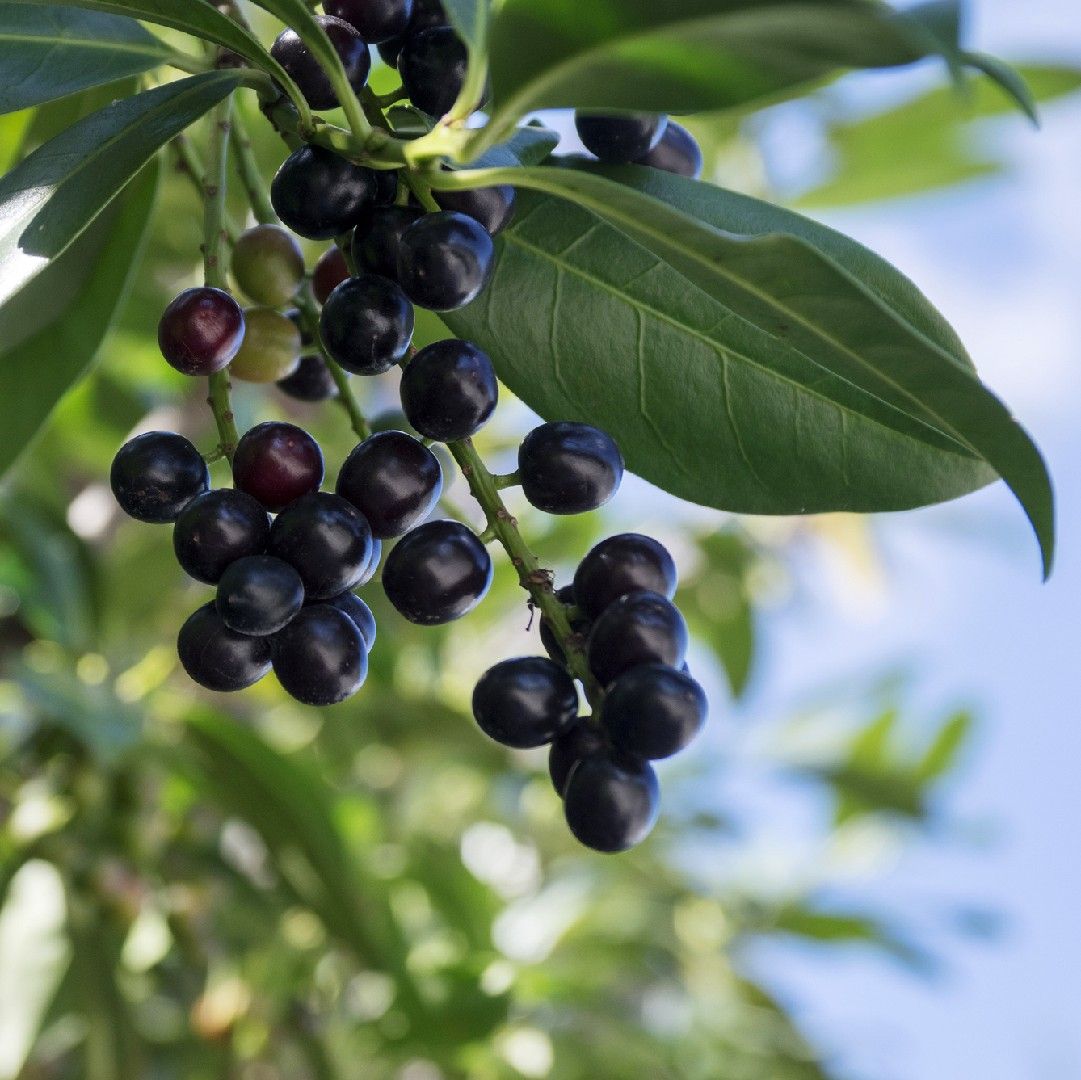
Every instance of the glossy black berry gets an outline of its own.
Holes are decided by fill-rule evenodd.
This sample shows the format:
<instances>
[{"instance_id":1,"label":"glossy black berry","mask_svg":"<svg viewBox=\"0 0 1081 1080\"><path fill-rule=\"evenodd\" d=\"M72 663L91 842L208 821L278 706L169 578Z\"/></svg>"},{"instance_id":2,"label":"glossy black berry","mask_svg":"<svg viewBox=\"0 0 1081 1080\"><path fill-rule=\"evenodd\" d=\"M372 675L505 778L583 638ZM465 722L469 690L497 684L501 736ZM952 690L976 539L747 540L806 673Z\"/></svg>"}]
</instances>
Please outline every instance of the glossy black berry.
<instances>
[{"instance_id":1,"label":"glossy black berry","mask_svg":"<svg viewBox=\"0 0 1081 1080\"><path fill-rule=\"evenodd\" d=\"M253 685L269 672L271 664L271 638L242 635L228 628L211 602L195 611L182 626L178 636L178 653L181 664L191 679L204 688L219 692L239 691Z\"/></svg>"},{"instance_id":2,"label":"glossy black berry","mask_svg":"<svg viewBox=\"0 0 1081 1080\"><path fill-rule=\"evenodd\" d=\"M312 240L327 240L348 231L362 216L366 208L375 201L379 187L377 175L373 170L352 163L330 150L317 146L304 146L294 151L280 167L271 184L271 199L275 210L282 222L295 233Z\"/></svg>"},{"instance_id":3,"label":"glossy black berry","mask_svg":"<svg viewBox=\"0 0 1081 1080\"><path fill-rule=\"evenodd\" d=\"M700 177L703 166L703 159L700 146L688 130L675 122L670 120L663 134L655 146L643 156L636 160L635 164L646 165L668 172L693 178Z\"/></svg>"},{"instance_id":4,"label":"glossy black berry","mask_svg":"<svg viewBox=\"0 0 1081 1080\"><path fill-rule=\"evenodd\" d=\"M631 592L642 590L658 593L670 599L674 596L677 582L676 568L670 553L657 541L643 534L628 533L611 536L597 544L582 560L574 576L574 593L577 606L593 620L618 598Z\"/></svg>"},{"instance_id":5,"label":"glossy black berry","mask_svg":"<svg viewBox=\"0 0 1081 1080\"><path fill-rule=\"evenodd\" d=\"M476 684L472 699L473 716L486 735L505 746L522 749L546 745L573 726L578 716L578 695L574 682L562 667L548 659L540 657L524 657L504 661L489 669Z\"/></svg>"},{"instance_id":6,"label":"glossy black berry","mask_svg":"<svg viewBox=\"0 0 1081 1080\"><path fill-rule=\"evenodd\" d=\"M532 505L551 514L574 514L596 509L610 500L619 488L624 472L623 458L613 439L599 429L581 423L560 422L541 425L526 436L519 450L519 471L524 494Z\"/></svg>"},{"instance_id":7,"label":"glossy black berry","mask_svg":"<svg viewBox=\"0 0 1081 1080\"><path fill-rule=\"evenodd\" d=\"M442 474L438 462L430 450L417 440L403 432L389 431L374 435L354 448L343 464L336 485L337 493L357 508L368 521L374 536L383 539L402 535L432 512L442 492Z\"/></svg>"},{"instance_id":8,"label":"glossy black berry","mask_svg":"<svg viewBox=\"0 0 1081 1080\"><path fill-rule=\"evenodd\" d=\"M379 44L405 32L408 28L414 7L413 0L324 0L324 11L353 25L364 40L373 44Z\"/></svg>"},{"instance_id":9,"label":"glossy black berry","mask_svg":"<svg viewBox=\"0 0 1081 1080\"><path fill-rule=\"evenodd\" d=\"M144 522L157 523L172 523L192 500L209 489L210 479L207 465L196 447L187 439L176 433L155 431L138 436L122 446L112 462L110 477L112 492L122 510L131 517Z\"/></svg>"},{"instance_id":10,"label":"glossy black berry","mask_svg":"<svg viewBox=\"0 0 1081 1080\"><path fill-rule=\"evenodd\" d=\"M648 763L601 753L585 757L574 766L566 783L564 799L565 818L572 833L585 846L597 851L614 853L629 849L644 840L655 823L659 807L659 787L655 773Z\"/></svg>"},{"instance_id":11,"label":"glossy black berry","mask_svg":"<svg viewBox=\"0 0 1081 1080\"><path fill-rule=\"evenodd\" d=\"M561 797L564 795L567 781L572 770L579 761L594 754L606 752L610 746L603 733L593 723L581 720L553 741L550 748L548 762L549 774L554 788Z\"/></svg>"},{"instance_id":12,"label":"glossy black berry","mask_svg":"<svg viewBox=\"0 0 1081 1080\"><path fill-rule=\"evenodd\" d=\"M345 700L358 690L366 677L368 664L367 653L359 631L351 618L339 609L322 604L305 607L283 630L273 637L273 667L278 680L289 695L302 703L315 706L328 706Z\"/></svg>"},{"instance_id":13,"label":"glossy black berry","mask_svg":"<svg viewBox=\"0 0 1081 1080\"><path fill-rule=\"evenodd\" d=\"M493 237L509 224L513 216L516 198L514 188L508 185L490 187L459 191L437 191L433 193L437 203L445 210L464 214L478 221Z\"/></svg>"},{"instance_id":14,"label":"glossy black berry","mask_svg":"<svg viewBox=\"0 0 1081 1080\"><path fill-rule=\"evenodd\" d=\"M440 0L414 0L412 15L405 32L379 43L379 52L382 59L391 67L396 67L401 49L408 37L430 28L449 25L449 20Z\"/></svg>"},{"instance_id":15,"label":"glossy black berry","mask_svg":"<svg viewBox=\"0 0 1081 1080\"><path fill-rule=\"evenodd\" d=\"M370 652L376 641L377 630L375 618L369 606L353 592L346 592L338 596L322 602L327 605L333 607L347 615L353 622L360 634L366 650Z\"/></svg>"},{"instance_id":16,"label":"glossy black berry","mask_svg":"<svg viewBox=\"0 0 1081 1080\"><path fill-rule=\"evenodd\" d=\"M297 571L286 562L268 555L254 555L235 561L226 568L218 583L217 610L226 626L239 633L254 636L265 636L275 633L289 623L302 607L305 599L304 587Z\"/></svg>"},{"instance_id":17,"label":"glossy black berry","mask_svg":"<svg viewBox=\"0 0 1081 1080\"><path fill-rule=\"evenodd\" d=\"M163 356L173 368L189 376L207 376L223 369L232 361L242 344L245 331L244 315L237 301L227 292L210 286L185 290L169 304L162 316L158 328L158 343Z\"/></svg>"},{"instance_id":18,"label":"glossy black berry","mask_svg":"<svg viewBox=\"0 0 1081 1080\"><path fill-rule=\"evenodd\" d=\"M541 643L550 657L557 662L566 663L565 652L551 627L547 617L542 616L539 623L539 632ZM572 632L580 637L584 643L592 624L590 619L581 612L577 612L569 619ZM574 608L576 604L573 586L565 586L555 591L555 597L562 605Z\"/></svg>"},{"instance_id":19,"label":"glossy black berry","mask_svg":"<svg viewBox=\"0 0 1081 1080\"><path fill-rule=\"evenodd\" d=\"M337 396L338 388L322 357L315 355L308 355L301 358L296 370L292 374L277 382L278 388L288 396L300 401L309 402L318 402L328 400Z\"/></svg>"},{"instance_id":20,"label":"glossy black berry","mask_svg":"<svg viewBox=\"0 0 1081 1080\"><path fill-rule=\"evenodd\" d=\"M587 653L591 670L601 686L607 686L626 671L640 664L660 663L679 668L684 661L688 640L687 627L681 614L668 599L657 593L638 591L622 597L607 607L594 624L589 637Z\"/></svg>"},{"instance_id":21,"label":"glossy black berry","mask_svg":"<svg viewBox=\"0 0 1081 1080\"><path fill-rule=\"evenodd\" d=\"M309 105L314 109L330 109L339 106L338 96L323 66L292 28L282 31L271 47L271 54L294 80ZM356 27L340 18L326 15L316 17L341 60L348 80L354 91L358 92L365 86L370 71L371 61L367 43Z\"/></svg>"},{"instance_id":22,"label":"glossy black berry","mask_svg":"<svg viewBox=\"0 0 1081 1080\"><path fill-rule=\"evenodd\" d=\"M438 520L421 525L405 536L390 553L383 570L382 581L387 598L400 614L411 622L422 625L437 625L461 618L477 605L490 587L493 571L489 553L478 537L463 524L447 520Z\"/></svg>"},{"instance_id":23,"label":"glossy black berry","mask_svg":"<svg viewBox=\"0 0 1081 1080\"><path fill-rule=\"evenodd\" d=\"M414 325L414 311L402 289L393 281L375 274L363 274L346 280L331 293L322 310L320 321L320 334L328 353L346 370L359 375L376 375L387 371L404 357L411 341Z\"/></svg>"},{"instance_id":24,"label":"glossy black berry","mask_svg":"<svg viewBox=\"0 0 1081 1080\"><path fill-rule=\"evenodd\" d=\"M437 119L451 110L464 84L468 63L468 52L464 43L450 26L440 26L409 35L398 56L398 67L404 87L414 106Z\"/></svg>"},{"instance_id":25,"label":"glossy black berry","mask_svg":"<svg viewBox=\"0 0 1081 1080\"><path fill-rule=\"evenodd\" d=\"M708 705L704 691L695 680L685 673L661 664L647 664L631 668L613 682L603 700L602 719L613 744L619 749L641 758L660 759L674 755L689 745L701 729L706 719Z\"/></svg>"},{"instance_id":26,"label":"glossy black berry","mask_svg":"<svg viewBox=\"0 0 1081 1080\"><path fill-rule=\"evenodd\" d=\"M337 245L332 245L318 260L312 274L312 292L319 304L324 304L333 290L350 276L344 253Z\"/></svg>"},{"instance_id":27,"label":"glossy black berry","mask_svg":"<svg viewBox=\"0 0 1081 1080\"><path fill-rule=\"evenodd\" d=\"M251 429L242 437L233 457L233 474L236 487L254 497L268 510L277 512L303 496L319 488L324 474L324 464L322 452L312 436L297 426L282 422L266 422Z\"/></svg>"},{"instance_id":28,"label":"glossy black berry","mask_svg":"<svg viewBox=\"0 0 1081 1080\"><path fill-rule=\"evenodd\" d=\"M400 385L402 406L411 425L424 437L442 442L449 442L467 438L479 431L490 418L498 402L498 384L492 364L487 354L471 343L450 338L430 345L416 354L406 367Z\"/></svg>"},{"instance_id":29,"label":"glossy black berry","mask_svg":"<svg viewBox=\"0 0 1081 1080\"><path fill-rule=\"evenodd\" d=\"M661 139L667 125L667 118L662 115L636 113L617 115L608 115L576 113L575 123L579 136L586 148L603 161L615 164L623 164L635 162L651 151Z\"/></svg>"},{"instance_id":30,"label":"glossy black berry","mask_svg":"<svg viewBox=\"0 0 1081 1080\"><path fill-rule=\"evenodd\" d=\"M426 214L404 231L400 241L397 279L413 302L424 308L435 311L452 311L470 303L487 285L494 267L494 246L490 234L473 218L452 211Z\"/></svg>"},{"instance_id":31,"label":"glossy black berry","mask_svg":"<svg viewBox=\"0 0 1081 1080\"><path fill-rule=\"evenodd\" d=\"M217 489L200 496L191 502L177 519L173 534L173 546L177 560L186 573L197 580L215 585L229 565L244 557L262 554L265 550L270 531L270 519L264 507L248 494L232 489Z\"/></svg>"},{"instance_id":32,"label":"glossy black berry","mask_svg":"<svg viewBox=\"0 0 1081 1080\"><path fill-rule=\"evenodd\" d=\"M382 541L377 538L373 538L372 547L372 552L369 561L362 574L361 578L358 582L356 587L360 587L369 583L374 577L378 571L382 560Z\"/></svg>"},{"instance_id":33,"label":"glossy black berry","mask_svg":"<svg viewBox=\"0 0 1081 1080\"><path fill-rule=\"evenodd\" d=\"M358 267L397 282L399 253L402 235L407 228L424 215L420 208L409 206L375 207L357 226L354 232L352 251Z\"/></svg>"},{"instance_id":34,"label":"glossy black berry","mask_svg":"<svg viewBox=\"0 0 1081 1080\"><path fill-rule=\"evenodd\" d=\"M312 600L330 599L356 586L365 572L372 556L372 536L367 520L355 507L340 496L326 492L314 492L294 502L276 518L271 530L268 552L292 566L301 577L307 597Z\"/></svg>"}]
</instances>

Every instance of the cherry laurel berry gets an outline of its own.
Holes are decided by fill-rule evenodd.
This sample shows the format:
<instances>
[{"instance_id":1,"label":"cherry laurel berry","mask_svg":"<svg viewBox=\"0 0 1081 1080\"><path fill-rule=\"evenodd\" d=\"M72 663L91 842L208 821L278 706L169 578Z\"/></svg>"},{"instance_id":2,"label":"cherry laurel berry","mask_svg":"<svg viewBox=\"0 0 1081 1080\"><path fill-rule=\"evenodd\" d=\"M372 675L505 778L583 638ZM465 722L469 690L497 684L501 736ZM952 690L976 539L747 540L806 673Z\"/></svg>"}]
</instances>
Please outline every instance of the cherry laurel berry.
<instances>
[{"instance_id":1,"label":"cherry laurel berry","mask_svg":"<svg viewBox=\"0 0 1081 1080\"><path fill-rule=\"evenodd\" d=\"M450 26L438 26L409 35L398 56L398 67L404 88L413 104L419 109L438 119L451 110L464 84L468 65L468 52L464 43Z\"/></svg>"},{"instance_id":2,"label":"cherry laurel berry","mask_svg":"<svg viewBox=\"0 0 1081 1080\"><path fill-rule=\"evenodd\" d=\"M619 488L624 472L623 458L613 439L599 429L580 423L561 422L541 425L528 434L519 449L519 471L524 494L532 505L551 514L574 514L596 509L608 502Z\"/></svg>"},{"instance_id":3,"label":"cherry laurel berry","mask_svg":"<svg viewBox=\"0 0 1081 1080\"><path fill-rule=\"evenodd\" d=\"M255 636L274 634L288 624L304 605L305 593L301 578L294 568L280 559L269 556L255 555L240 559L230 564L220 578L217 595L217 610L226 626L239 633Z\"/></svg>"},{"instance_id":4,"label":"cherry laurel berry","mask_svg":"<svg viewBox=\"0 0 1081 1080\"><path fill-rule=\"evenodd\" d=\"M413 309L403 291L395 282L374 274L364 274L346 280L334 289L323 308L320 320L320 331L323 342L330 356L347 371L360 375L379 375L400 362L408 350L414 327Z\"/></svg>"},{"instance_id":5,"label":"cherry laurel berry","mask_svg":"<svg viewBox=\"0 0 1081 1080\"><path fill-rule=\"evenodd\" d=\"M277 512L320 486L324 473L323 455L316 441L303 429L284 422L266 422L251 429L241 439L233 457L233 474L236 487L257 499L268 511Z\"/></svg>"},{"instance_id":6,"label":"cherry laurel berry","mask_svg":"<svg viewBox=\"0 0 1081 1080\"><path fill-rule=\"evenodd\" d=\"M611 604L622 596L640 590L652 591L672 600L677 586L677 571L671 555L658 541L642 534L626 533L607 538L592 548L582 560L574 576L573 591L574 601L588 619L595 619Z\"/></svg>"},{"instance_id":7,"label":"cherry laurel berry","mask_svg":"<svg viewBox=\"0 0 1081 1080\"><path fill-rule=\"evenodd\" d=\"M317 355L302 356L295 371L277 382L278 390L296 400L310 403L319 402L335 398L338 394L338 388L323 358Z\"/></svg>"},{"instance_id":8,"label":"cherry laurel berry","mask_svg":"<svg viewBox=\"0 0 1081 1080\"><path fill-rule=\"evenodd\" d=\"M575 124L580 138L587 149L603 161L614 164L628 164L639 160L655 148L662 137L667 125L667 117L651 114L639 114L606 115L580 112L575 114Z\"/></svg>"},{"instance_id":9,"label":"cherry laurel berry","mask_svg":"<svg viewBox=\"0 0 1081 1080\"><path fill-rule=\"evenodd\" d=\"M310 240L328 240L346 232L360 220L367 207L376 200L380 183L375 171L356 164L321 146L308 145L295 150L280 167L271 184L271 201L276 212L284 224L295 233Z\"/></svg>"},{"instance_id":10,"label":"cherry laurel berry","mask_svg":"<svg viewBox=\"0 0 1081 1080\"><path fill-rule=\"evenodd\" d=\"M489 669L476 685L472 700L473 713L478 725L490 738L508 747L528 748L546 745L565 732L575 723L578 713L578 693L573 681L563 668L549 659L538 657L525 657L503 661Z\"/></svg>"},{"instance_id":11,"label":"cherry laurel berry","mask_svg":"<svg viewBox=\"0 0 1081 1080\"><path fill-rule=\"evenodd\" d=\"M273 638L273 666L275 674L286 693L302 703L314 706L326 706L339 703L356 693L367 675L368 661L363 639L353 620L339 609L322 603L305 608Z\"/></svg>"},{"instance_id":12,"label":"cherry laurel berry","mask_svg":"<svg viewBox=\"0 0 1081 1080\"><path fill-rule=\"evenodd\" d=\"M375 617L367 603L353 592L345 592L336 597L323 601L328 606L333 607L347 615L353 622L360 634L366 650L370 652L376 641L377 629Z\"/></svg>"},{"instance_id":13,"label":"cherry laurel berry","mask_svg":"<svg viewBox=\"0 0 1081 1080\"><path fill-rule=\"evenodd\" d=\"M398 254L398 279L409 298L420 307L439 312L447 312L463 307L475 299L488 283L494 267L495 252L491 236L475 219L459 213L439 212L424 215L402 233Z\"/></svg>"},{"instance_id":14,"label":"cherry laurel berry","mask_svg":"<svg viewBox=\"0 0 1081 1080\"><path fill-rule=\"evenodd\" d=\"M657 593L638 591L624 596L609 605L596 621L589 636L587 655L591 670L599 683L606 687L625 671L640 664L659 663L679 668L684 661L688 640L688 632L682 615L668 599Z\"/></svg>"},{"instance_id":15,"label":"cherry laurel berry","mask_svg":"<svg viewBox=\"0 0 1081 1080\"><path fill-rule=\"evenodd\" d=\"M323 66L291 27L280 34L271 48L271 54L294 80L309 105L314 109L332 109L339 105L338 95ZM330 15L315 16L342 62L348 80L355 93L364 88L370 71L371 61L367 43L355 27L348 22Z\"/></svg>"},{"instance_id":16,"label":"cherry laurel berry","mask_svg":"<svg viewBox=\"0 0 1081 1080\"><path fill-rule=\"evenodd\" d=\"M660 170L691 178L700 178L703 166L703 158L701 149L694 137L687 129L670 120L664 133L654 147L642 156L636 159L635 164L651 166Z\"/></svg>"},{"instance_id":17,"label":"cherry laurel berry","mask_svg":"<svg viewBox=\"0 0 1081 1080\"><path fill-rule=\"evenodd\" d=\"M659 787L655 773L647 762L601 752L584 757L572 769L565 785L564 810L567 823L573 834L582 844L597 851L613 853L626 850L642 841L652 829L657 817L659 805Z\"/></svg>"},{"instance_id":18,"label":"cherry laurel berry","mask_svg":"<svg viewBox=\"0 0 1081 1080\"><path fill-rule=\"evenodd\" d=\"M587 757L608 750L609 744L604 733L594 725L583 719L553 740L550 747L548 763L549 773L554 789L562 798L571 772L577 763Z\"/></svg>"},{"instance_id":19,"label":"cherry laurel berry","mask_svg":"<svg viewBox=\"0 0 1081 1080\"><path fill-rule=\"evenodd\" d=\"M206 689L219 692L234 692L252 686L269 672L271 665L271 646L269 638L244 635L228 628L212 601L195 611L181 627L178 637L178 656L183 667L192 680Z\"/></svg>"},{"instance_id":20,"label":"cherry laurel berry","mask_svg":"<svg viewBox=\"0 0 1081 1080\"><path fill-rule=\"evenodd\" d=\"M181 435L170 432L148 432L129 441L117 453L112 463L110 475L111 488L116 501L128 516L147 523L173 523L186 506L209 488L210 478L206 463L195 446Z\"/></svg>"},{"instance_id":21,"label":"cherry laurel berry","mask_svg":"<svg viewBox=\"0 0 1081 1080\"><path fill-rule=\"evenodd\" d=\"M432 344L418 352L405 368L400 386L402 405L410 424L424 437L442 442L461 440L476 434L492 416L498 402L498 384L492 364L487 354L471 343L452 339Z\"/></svg>"},{"instance_id":22,"label":"cherry laurel berry","mask_svg":"<svg viewBox=\"0 0 1081 1080\"><path fill-rule=\"evenodd\" d=\"M173 546L176 557L183 570L194 579L209 584L216 584L229 566L239 559L264 553L269 538L270 520L265 508L249 494L232 489L217 489L203 494L188 504L178 518L173 531Z\"/></svg>"},{"instance_id":23,"label":"cherry laurel berry","mask_svg":"<svg viewBox=\"0 0 1081 1080\"><path fill-rule=\"evenodd\" d=\"M158 329L158 343L163 356L173 368L188 376L207 376L223 369L231 362L241 347L245 332L244 314L235 299L223 290L209 287L187 289L170 303L161 317Z\"/></svg>"},{"instance_id":24,"label":"cherry laurel berry","mask_svg":"<svg viewBox=\"0 0 1081 1080\"><path fill-rule=\"evenodd\" d=\"M374 44L380 44L406 32L414 12L414 0L325 0L324 7L326 13L350 23L365 41Z\"/></svg>"},{"instance_id":25,"label":"cherry laurel berry","mask_svg":"<svg viewBox=\"0 0 1081 1080\"><path fill-rule=\"evenodd\" d=\"M617 748L641 758L658 759L670 757L688 746L704 725L708 706L704 691L688 674L662 664L643 664L630 669L616 679L608 689L602 705L602 720L612 742Z\"/></svg>"}]
</instances>

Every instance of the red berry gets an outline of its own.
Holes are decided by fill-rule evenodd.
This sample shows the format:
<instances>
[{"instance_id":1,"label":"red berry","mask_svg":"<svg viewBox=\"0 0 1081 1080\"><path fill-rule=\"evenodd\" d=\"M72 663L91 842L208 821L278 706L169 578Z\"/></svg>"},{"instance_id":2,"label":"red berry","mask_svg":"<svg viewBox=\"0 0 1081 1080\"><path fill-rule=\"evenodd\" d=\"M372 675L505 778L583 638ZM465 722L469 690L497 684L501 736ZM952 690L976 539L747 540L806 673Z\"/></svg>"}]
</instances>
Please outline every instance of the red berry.
<instances>
[{"instance_id":1,"label":"red berry","mask_svg":"<svg viewBox=\"0 0 1081 1080\"><path fill-rule=\"evenodd\" d=\"M231 362L241 347L245 332L245 320L242 310L234 298L222 290L209 287L188 289L173 300L162 315L158 330L159 347L166 361L178 371L190 376L206 376L221 370Z\"/></svg>"},{"instance_id":2,"label":"red berry","mask_svg":"<svg viewBox=\"0 0 1081 1080\"><path fill-rule=\"evenodd\" d=\"M240 441L233 459L233 473L236 486L256 499L270 511L277 512L303 496L318 489L324 476L324 462L321 450L310 434L295 425L282 422L268 422L259 425L247 432Z\"/></svg>"}]
</instances>

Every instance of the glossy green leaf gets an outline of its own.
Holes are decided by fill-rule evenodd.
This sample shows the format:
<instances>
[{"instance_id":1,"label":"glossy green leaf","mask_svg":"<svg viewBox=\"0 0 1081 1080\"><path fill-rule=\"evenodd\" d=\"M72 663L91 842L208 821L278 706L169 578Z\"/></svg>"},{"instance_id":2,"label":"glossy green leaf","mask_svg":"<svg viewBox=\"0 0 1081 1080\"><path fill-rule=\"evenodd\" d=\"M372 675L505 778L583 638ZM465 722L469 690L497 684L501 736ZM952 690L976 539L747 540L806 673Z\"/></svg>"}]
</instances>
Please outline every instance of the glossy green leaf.
<instances>
[{"instance_id":1,"label":"glossy green leaf","mask_svg":"<svg viewBox=\"0 0 1081 1080\"><path fill-rule=\"evenodd\" d=\"M473 55L484 48L486 42L491 6L490 0L443 0L444 9L457 33L467 45Z\"/></svg>"},{"instance_id":2,"label":"glossy green leaf","mask_svg":"<svg viewBox=\"0 0 1081 1080\"><path fill-rule=\"evenodd\" d=\"M5 301L63 252L82 232L163 144L190 125L240 85L241 77L234 71L216 71L177 81L115 103L81 121L36 150L0 181L0 304Z\"/></svg>"},{"instance_id":3,"label":"glossy green leaf","mask_svg":"<svg viewBox=\"0 0 1081 1080\"><path fill-rule=\"evenodd\" d=\"M547 159L558 145L560 140L559 134L552 130L539 124L519 126L508 140L488 150L474 163L475 167L511 167L540 164Z\"/></svg>"},{"instance_id":4,"label":"glossy green leaf","mask_svg":"<svg viewBox=\"0 0 1081 1080\"><path fill-rule=\"evenodd\" d=\"M98 352L136 272L157 185L157 166L154 162L132 182L126 192L41 275L0 310L0 327L4 328L0 365L0 402L4 403L3 435L0 439L0 477L30 444L61 398L85 373Z\"/></svg>"},{"instance_id":5,"label":"glossy green leaf","mask_svg":"<svg viewBox=\"0 0 1081 1080\"><path fill-rule=\"evenodd\" d=\"M446 319L451 328L490 349L507 384L546 418L590 420L616 435L633 470L682 498L744 513L802 513L844 509L866 511L904 508L947 499L984 485L996 470L1016 493L1036 529L1048 572L1054 547L1053 497L1046 467L1031 440L998 399L980 383L959 341L938 313L903 275L860 245L791 212L714 187L644 168L496 169L438 176L438 187L512 183L562 196L562 200L525 199L515 225L503 236L500 268L486 298Z\"/></svg>"},{"instance_id":6,"label":"glossy green leaf","mask_svg":"<svg viewBox=\"0 0 1081 1080\"><path fill-rule=\"evenodd\" d=\"M493 98L501 121L544 107L573 107L689 112L731 107L769 98L791 88L818 80L840 69L900 66L934 53L952 56L957 41L939 39L926 12L913 15L867 0L655 0L597 0L586 5L569 0L506 0L493 19L490 41Z\"/></svg>"},{"instance_id":7,"label":"glossy green leaf","mask_svg":"<svg viewBox=\"0 0 1081 1080\"><path fill-rule=\"evenodd\" d=\"M12 112L146 71L168 61L175 53L132 19L69 8L28 6L4 2L0 9L0 114Z\"/></svg>"}]
</instances>

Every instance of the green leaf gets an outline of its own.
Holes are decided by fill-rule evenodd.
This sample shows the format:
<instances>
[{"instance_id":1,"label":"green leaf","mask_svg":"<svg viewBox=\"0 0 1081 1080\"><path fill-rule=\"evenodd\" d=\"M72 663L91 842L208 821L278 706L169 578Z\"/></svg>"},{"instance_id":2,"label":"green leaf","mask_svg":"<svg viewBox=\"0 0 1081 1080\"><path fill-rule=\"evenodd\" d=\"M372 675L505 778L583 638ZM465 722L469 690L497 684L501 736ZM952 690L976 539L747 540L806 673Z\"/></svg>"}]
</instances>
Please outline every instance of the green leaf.
<instances>
[{"instance_id":1,"label":"green leaf","mask_svg":"<svg viewBox=\"0 0 1081 1080\"><path fill-rule=\"evenodd\" d=\"M154 162L131 183L125 193L78 238L74 244L41 275L0 310L0 400L3 410L4 439L0 440L0 477L30 444L64 394L83 376L98 352L134 278L157 187L158 166Z\"/></svg>"},{"instance_id":2,"label":"green leaf","mask_svg":"<svg viewBox=\"0 0 1081 1080\"><path fill-rule=\"evenodd\" d=\"M911 63L931 53L953 56L957 41L939 39L925 12L914 15L864 0L601 0L585 4L569 0L506 0L493 19L490 41L492 85L497 126L538 108L563 107L693 112L744 105L823 78L840 69L889 67Z\"/></svg>"},{"instance_id":3,"label":"green leaf","mask_svg":"<svg viewBox=\"0 0 1081 1080\"><path fill-rule=\"evenodd\" d=\"M444 0L443 7L459 37L465 42L471 54L475 54L485 48L491 5L490 0Z\"/></svg>"},{"instance_id":4,"label":"green leaf","mask_svg":"<svg viewBox=\"0 0 1081 1080\"><path fill-rule=\"evenodd\" d=\"M951 716L943 723L920 761L916 765L917 776L926 783L941 778L953 768L972 735L975 723L975 717L968 711L960 711Z\"/></svg>"},{"instance_id":5,"label":"green leaf","mask_svg":"<svg viewBox=\"0 0 1081 1080\"><path fill-rule=\"evenodd\" d=\"M561 140L559 134L540 124L531 124L517 128L511 138L485 152L474 164L477 168L498 167L514 167L540 164L548 158Z\"/></svg>"},{"instance_id":6,"label":"green leaf","mask_svg":"<svg viewBox=\"0 0 1081 1080\"><path fill-rule=\"evenodd\" d=\"M12 296L72 243L161 146L192 123L239 86L242 78L235 72L215 71L171 83L115 103L89 116L33 152L0 181L0 304Z\"/></svg>"},{"instance_id":7,"label":"green leaf","mask_svg":"<svg viewBox=\"0 0 1081 1080\"><path fill-rule=\"evenodd\" d=\"M441 189L509 183L562 196L562 200L524 199L516 224L501 238L501 260L493 284L478 304L445 318L453 330L487 347L510 388L547 419L578 419L598 423L618 439L631 469L682 498L736 512L773 514L901 509L955 497L989 482L988 465L1007 481L1034 524L1048 573L1053 553L1053 494L1041 455L1003 404L980 383L961 345L941 316L902 274L861 246L814 222L766 203L653 169L583 167L496 169L441 174L432 179Z\"/></svg>"},{"instance_id":8,"label":"green leaf","mask_svg":"<svg viewBox=\"0 0 1081 1080\"><path fill-rule=\"evenodd\" d=\"M130 18L57 7L42 8L6 3L0 5L0 114L13 112L142 72L167 62L175 53Z\"/></svg>"}]
</instances>

